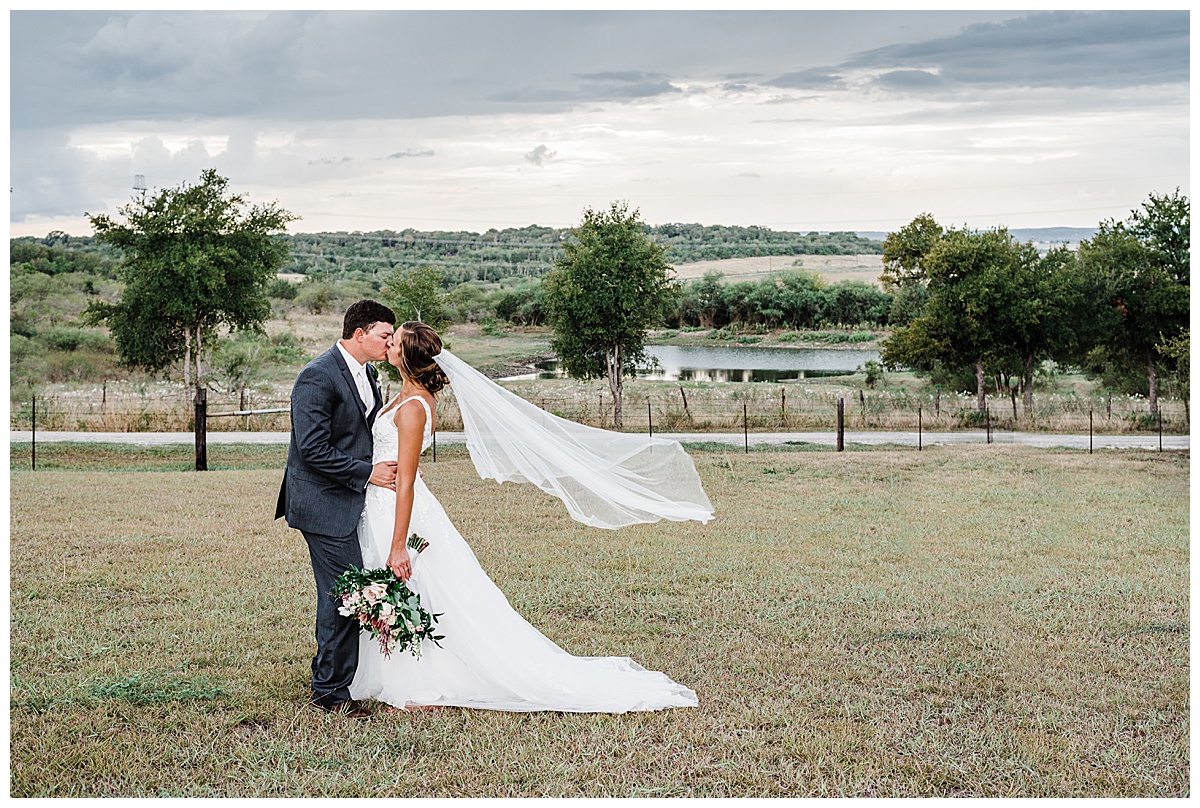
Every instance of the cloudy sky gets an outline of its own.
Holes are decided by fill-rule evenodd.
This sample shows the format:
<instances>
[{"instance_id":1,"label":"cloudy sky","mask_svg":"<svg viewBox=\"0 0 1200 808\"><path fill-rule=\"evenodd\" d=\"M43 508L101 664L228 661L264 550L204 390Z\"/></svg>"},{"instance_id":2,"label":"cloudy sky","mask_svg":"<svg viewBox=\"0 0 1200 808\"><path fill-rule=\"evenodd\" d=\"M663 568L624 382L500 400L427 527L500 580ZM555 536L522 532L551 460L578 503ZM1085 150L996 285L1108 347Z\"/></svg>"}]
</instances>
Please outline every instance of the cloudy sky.
<instances>
[{"instance_id":1,"label":"cloudy sky","mask_svg":"<svg viewBox=\"0 0 1200 808\"><path fill-rule=\"evenodd\" d=\"M787 230L889 230L928 210L945 224L985 227L1092 226L1105 217L1123 218L1152 191L1189 190L1189 12L704 11L170 12L15 11L10 15L10 228L13 235L91 232L83 213L110 212L130 199L135 173L152 188L197 181L202 168L215 167L255 202L276 201L301 217L292 231L403 229L485 230L491 227L576 224L583 209L626 199L651 223L755 224Z\"/></svg>"}]
</instances>

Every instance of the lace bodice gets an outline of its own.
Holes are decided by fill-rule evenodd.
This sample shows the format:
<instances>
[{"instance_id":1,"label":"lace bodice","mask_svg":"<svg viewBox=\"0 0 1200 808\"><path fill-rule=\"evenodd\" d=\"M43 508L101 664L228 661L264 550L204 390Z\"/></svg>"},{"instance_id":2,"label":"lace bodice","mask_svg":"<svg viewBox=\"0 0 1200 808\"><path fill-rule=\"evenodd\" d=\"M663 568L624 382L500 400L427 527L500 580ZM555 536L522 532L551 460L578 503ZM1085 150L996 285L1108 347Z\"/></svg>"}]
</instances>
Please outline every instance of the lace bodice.
<instances>
[{"instance_id":1,"label":"lace bodice","mask_svg":"<svg viewBox=\"0 0 1200 808\"><path fill-rule=\"evenodd\" d=\"M398 432L394 420L395 414L398 409L414 399L420 402L426 413L421 452L427 451L432 442L432 414L428 403L419 396L411 396L402 401L395 407L383 410L377 416L372 427L373 439L373 463L388 461L394 462L398 455Z\"/></svg>"}]
</instances>

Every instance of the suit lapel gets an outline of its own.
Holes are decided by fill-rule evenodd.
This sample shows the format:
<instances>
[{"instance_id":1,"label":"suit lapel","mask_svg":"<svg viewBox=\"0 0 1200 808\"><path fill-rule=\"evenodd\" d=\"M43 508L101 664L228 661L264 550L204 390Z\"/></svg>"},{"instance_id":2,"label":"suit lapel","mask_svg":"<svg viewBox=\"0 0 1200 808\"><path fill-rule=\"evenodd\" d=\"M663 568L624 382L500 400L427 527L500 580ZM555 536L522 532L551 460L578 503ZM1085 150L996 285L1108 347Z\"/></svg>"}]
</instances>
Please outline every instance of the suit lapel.
<instances>
[{"instance_id":1,"label":"suit lapel","mask_svg":"<svg viewBox=\"0 0 1200 808\"><path fill-rule=\"evenodd\" d=\"M378 391L372 381L376 401L370 412L370 416L364 411L356 382L353 375L340 351L336 346L331 349L342 376L349 388L354 401L358 402L358 409L368 427L371 427L373 416L379 410Z\"/></svg>"}]
</instances>

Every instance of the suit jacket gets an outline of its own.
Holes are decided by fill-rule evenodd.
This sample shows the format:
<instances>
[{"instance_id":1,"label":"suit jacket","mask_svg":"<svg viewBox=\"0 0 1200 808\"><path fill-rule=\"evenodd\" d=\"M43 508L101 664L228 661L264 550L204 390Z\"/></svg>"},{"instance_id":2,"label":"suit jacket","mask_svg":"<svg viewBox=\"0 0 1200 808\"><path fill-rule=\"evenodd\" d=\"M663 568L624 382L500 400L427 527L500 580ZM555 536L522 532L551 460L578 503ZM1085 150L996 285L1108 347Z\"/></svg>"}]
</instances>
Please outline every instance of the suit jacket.
<instances>
[{"instance_id":1,"label":"suit jacket","mask_svg":"<svg viewBox=\"0 0 1200 808\"><path fill-rule=\"evenodd\" d=\"M307 532L340 537L354 532L365 501L365 488L373 469L371 424L383 404L372 366L368 365L368 374L375 401L369 412L365 413L353 377L336 345L307 364L298 376L291 393L291 432L286 468L277 503L276 519L284 515L289 526Z\"/></svg>"}]
</instances>

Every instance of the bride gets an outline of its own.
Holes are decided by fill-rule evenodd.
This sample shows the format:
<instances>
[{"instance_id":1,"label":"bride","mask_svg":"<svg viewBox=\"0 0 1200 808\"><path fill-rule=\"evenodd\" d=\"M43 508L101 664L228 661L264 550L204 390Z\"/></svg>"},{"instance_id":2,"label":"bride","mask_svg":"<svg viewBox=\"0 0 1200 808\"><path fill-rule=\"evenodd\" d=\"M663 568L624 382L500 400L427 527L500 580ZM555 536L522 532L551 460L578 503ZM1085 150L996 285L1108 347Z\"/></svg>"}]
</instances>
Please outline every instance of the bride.
<instances>
[{"instance_id":1,"label":"bride","mask_svg":"<svg viewBox=\"0 0 1200 808\"><path fill-rule=\"evenodd\" d=\"M425 323L407 322L397 329L386 360L399 369L404 383L399 395L378 415L373 425L374 461L397 460L396 490L369 485L358 532L365 570L387 566L421 596L422 607L437 614L441 648L425 642L420 659L399 652L386 659L366 633L360 635L360 660L350 691L354 699L373 698L402 709L441 705L512 711L622 712L698 705L694 691L625 657L577 657L569 655L521 617L487 575L418 472L419 455L431 444L439 390L452 382L464 425L469 451L482 477L533 483L563 500L574 519L608 528L660 519L708 521L713 513L691 460L676 442L587 428L544 412L497 385L443 349L439 335ZM418 555L406 548L406 537L414 531L429 543Z\"/></svg>"}]
</instances>

